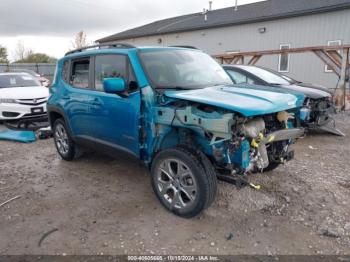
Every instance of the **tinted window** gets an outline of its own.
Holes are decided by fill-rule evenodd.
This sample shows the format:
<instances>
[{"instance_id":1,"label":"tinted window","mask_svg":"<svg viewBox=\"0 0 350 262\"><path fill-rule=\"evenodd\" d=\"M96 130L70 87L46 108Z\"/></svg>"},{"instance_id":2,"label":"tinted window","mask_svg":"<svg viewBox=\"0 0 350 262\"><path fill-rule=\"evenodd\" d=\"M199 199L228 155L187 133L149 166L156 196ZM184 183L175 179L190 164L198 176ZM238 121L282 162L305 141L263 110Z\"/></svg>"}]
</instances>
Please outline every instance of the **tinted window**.
<instances>
[{"instance_id":1,"label":"tinted window","mask_svg":"<svg viewBox=\"0 0 350 262\"><path fill-rule=\"evenodd\" d=\"M28 74L8 74L6 75L0 75L0 88L4 88L21 87L40 86L42 85L32 76Z\"/></svg>"},{"instance_id":2,"label":"tinted window","mask_svg":"<svg viewBox=\"0 0 350 262\"><path fill-rule=\"evenodd\" d=\"M251 67L246 66L248 67L244 67L244 70L256 76L266 82L270 84L287 85L291 84L287 81L287 80L280 76L264 69L258 67L254 67L250 66Z\"/></svg>"},{"instance_id":3,"label":"tinted window","mask_svg":"<svg viewBox=\"0 0 350 262\"><path fill-rule=\"evenodd\" d=\"M90 64L89 59L83 59L85 60L73 61L72 66L72 72L71 85L78 88L88 88L89 84L89 66Z\"/></svg>"},{"instance_id":4,"label":"tinted window","mask_svg":"<svg viewBox=\"0 0 350 262\"><path fill-rule=\"evenodd\" d=\"M127 74L128 64L127 57L123 55L103 55L99 56L96 56L95 65L95 88L98 90L103 91L103 79L106 78L120 78L124 79L126 83L128 83Z\"/></svg>"},{"instance_id":5,"label":"tinted window","mask_svg":"<svg viewBox=\"0 0 350 262\"><path fill-rule=\"evenodd\" d=\"M239 72L231 70L227 70L227 72L231 77L235 84L253 84L255 83L254 80Z\"/></svg>"}]
</instances>

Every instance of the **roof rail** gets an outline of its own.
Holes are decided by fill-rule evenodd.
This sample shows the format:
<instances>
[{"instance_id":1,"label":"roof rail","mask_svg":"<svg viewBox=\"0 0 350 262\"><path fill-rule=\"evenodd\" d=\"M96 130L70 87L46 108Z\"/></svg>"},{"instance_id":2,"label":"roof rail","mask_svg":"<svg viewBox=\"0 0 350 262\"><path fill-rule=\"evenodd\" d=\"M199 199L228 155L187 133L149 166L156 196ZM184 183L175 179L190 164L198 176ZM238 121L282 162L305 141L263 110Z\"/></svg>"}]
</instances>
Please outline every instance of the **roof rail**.
<instances>
[{"instance_id":1,"label":"roof rail","mask_svg":"<svg viewBox=\"0 0 350 262\"><path fill-rule=\"evenodd\" d=\"M73 50L70 51L65 54L65 56L85 50L96 48L101 49L101 47L112 48L134 48L136 47L130 44L124 43L115 43L113 44L100 44L88 46L80 48Z\"/></svg>"}]
</instances>

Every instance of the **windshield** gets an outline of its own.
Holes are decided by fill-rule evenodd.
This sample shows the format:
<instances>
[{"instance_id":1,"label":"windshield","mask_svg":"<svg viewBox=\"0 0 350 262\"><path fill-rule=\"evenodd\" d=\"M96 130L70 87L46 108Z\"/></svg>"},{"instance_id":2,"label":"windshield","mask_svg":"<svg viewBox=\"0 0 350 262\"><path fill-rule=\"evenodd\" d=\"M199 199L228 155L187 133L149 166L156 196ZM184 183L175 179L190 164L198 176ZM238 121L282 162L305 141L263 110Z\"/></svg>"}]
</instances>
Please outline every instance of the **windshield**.
<instances>
[{"instance_id":1,"label":"windshield","mask_svg":"<svg viewBox=\"0 0 350 262\"><path fill-rule=\"evenodd\" d=\"M266 82L270 84L285 85L290 85L291 83L289 81L282 77L277 74L273 73L269 71L258 67L253 67L249 66L247 67L243 67L241 68L252 74L256 76Z\"/></svg>"},{"instance_id":2,"label":"windshield","mask_svg":"<svg viewBox=\"0 0 350 262\"><path fill-rule=\"evenodd\" d=\"M290 84L297 83L301 83L301 82L289 77L290 76L282 75L284 74L279 74L282 78L286 79Z\"/></svg>"},{"instance_id":3,"label":"windshield","mask_svg":"<svg viewBox=\"0 0 350 262\"><path fill-rule=\"evenodd\" d=\"M9 70L9 72L24 73L26 73L32 75L34 77L40 77L40 74L39 74L34 71L26 69L11 69L13 70Z\"/></svg>"},{"instance_id":4,"label":"windshield","mask_svg":"<svg viewBox=\"0 0 350 262\"><path fill-rule=\"evenodd\" d=\"M40 84L35 78L28 74L8 74L6 75L0 75L0 88L4 88L21 87L40 86Z\"/></svg>"},{"instance_id":5,"label":"windshield","mask_svg":"<svg viewBox=\"0 0 350 262\"><path fill-rule=\"evenodd\" d=\"M203 52L191 50L163 50L151 51L145 50L140 53L140 57L146 72L152 84L155 88L181 88L185 89L198 88L202 88L210 86L226 84L233 84L226 72L223 69L213 58Z\"/></svg>"}]
</instances>

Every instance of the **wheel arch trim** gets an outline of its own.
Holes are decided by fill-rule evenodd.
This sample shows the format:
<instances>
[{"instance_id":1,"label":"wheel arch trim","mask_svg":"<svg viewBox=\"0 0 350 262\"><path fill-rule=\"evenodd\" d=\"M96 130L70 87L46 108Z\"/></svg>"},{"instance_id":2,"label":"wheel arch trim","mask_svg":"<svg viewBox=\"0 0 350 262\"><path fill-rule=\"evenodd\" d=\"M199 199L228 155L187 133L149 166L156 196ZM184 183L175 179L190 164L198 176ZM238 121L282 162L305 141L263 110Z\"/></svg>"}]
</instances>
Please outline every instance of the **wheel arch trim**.
<instances>
[{"instance_id":1,"label":"wheel arch trim","mask_svg":"<svg viewBox=\"0 0 350 262\"><path fill-rule=\"evenodd\" d=\"M53 130L53 128L54 123L52 118L51 120L51 113L56 113L62 116L63 119L66 124L67 130L70 136L73 140L74 141L76 140L71 128L70 123L67 118L65 113L63 109L59 107L47 104L47 112L50 125Z\"/></svg>"}]
</instances>

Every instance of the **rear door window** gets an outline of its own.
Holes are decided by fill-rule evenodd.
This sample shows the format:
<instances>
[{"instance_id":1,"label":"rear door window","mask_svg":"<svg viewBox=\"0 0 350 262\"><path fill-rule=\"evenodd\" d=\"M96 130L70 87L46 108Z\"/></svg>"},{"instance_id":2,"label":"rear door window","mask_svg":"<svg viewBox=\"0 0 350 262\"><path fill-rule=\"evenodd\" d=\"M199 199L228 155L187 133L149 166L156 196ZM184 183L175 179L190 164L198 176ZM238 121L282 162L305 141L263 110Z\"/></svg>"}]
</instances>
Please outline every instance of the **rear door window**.
<instances>
[{"instance_id":1,"label":"rear door window","mask_svg":"<svg viewBox=\"0 0 350 262\"><path fill-rule=\"evenodd\" d=\"M255 84L255 82L254 80L239 72L231 70L227 70L227 72L231 77L235 84Z\"/></svg>"},{"instance_id":2,"label":"rear door window","mask_svg":"<svg viewBox=\"0 0 350 262\"><path fill-rule=\"evenodd\" d=\"M72 86L78 88L89 88L89 77L90 59L88 58L84 59L80 59L72 62L72 68L71 81L70 81Z\"/></svg>"}]
</instances>

